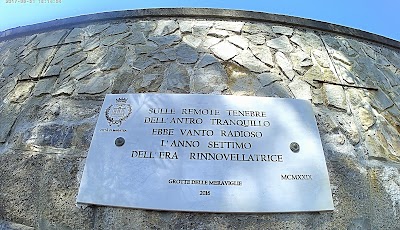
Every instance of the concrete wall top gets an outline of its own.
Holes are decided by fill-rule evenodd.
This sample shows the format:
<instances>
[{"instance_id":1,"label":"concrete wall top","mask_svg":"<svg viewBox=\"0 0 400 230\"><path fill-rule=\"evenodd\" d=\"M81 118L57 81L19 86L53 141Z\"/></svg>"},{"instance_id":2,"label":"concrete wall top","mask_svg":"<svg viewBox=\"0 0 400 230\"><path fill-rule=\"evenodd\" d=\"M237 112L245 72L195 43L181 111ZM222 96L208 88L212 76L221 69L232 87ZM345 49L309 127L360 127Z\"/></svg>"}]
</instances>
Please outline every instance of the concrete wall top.
<instances>
[{"instance_id":1,"label":"concrete wall top","mask_svg":"<svg viewBox=\"0 0 400 230\"><path fill-rule=\"evenodd\" d=\"M296 17L259 12L236 10L221 9L201 8L155 8L153 9L143 9L97 13L62 19L57 19L52 21L25 26L17 27L0 32L0 41L7 40L22 36L64 28L69 28L101 21L155 17L177 17L218 18L234 20L246 20L264 22L271 22L313 29L335 33L381 44L395 48L400 49L400 42L395 40L361 30L334 24L308 19Z\"/></svg>"}]
</instances>

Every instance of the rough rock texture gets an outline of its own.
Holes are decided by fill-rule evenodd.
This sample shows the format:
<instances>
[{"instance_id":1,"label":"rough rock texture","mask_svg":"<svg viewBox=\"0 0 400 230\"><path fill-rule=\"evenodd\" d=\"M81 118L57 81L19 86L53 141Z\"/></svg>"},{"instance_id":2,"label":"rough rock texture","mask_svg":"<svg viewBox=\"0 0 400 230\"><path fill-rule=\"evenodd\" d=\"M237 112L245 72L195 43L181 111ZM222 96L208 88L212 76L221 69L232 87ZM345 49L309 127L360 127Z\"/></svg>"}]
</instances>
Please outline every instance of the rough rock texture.
<instances>
[{"instance_id":1,"label":"rough rock texture","mask_svg":"<svg viewBox=\"0 0 400 230\"><path fill-rule=\"evenodd\" d=\"M213 20L208 17L179 19L159 17L101 22L26 36L0 42L0 229L178 229L399 229L400 213L400 50L335 34L281 24L234 20L230 21ZM333 212L272 214L228 214L163 212L107 207L77 207L75 201L85 160L102 100L107 93L145 93L149 92L223 94L283 97L304 99L312 102L327 162L335 208ZM379 90L360 89L353 86L375 87Z\"/></svg>"}]
</instances>

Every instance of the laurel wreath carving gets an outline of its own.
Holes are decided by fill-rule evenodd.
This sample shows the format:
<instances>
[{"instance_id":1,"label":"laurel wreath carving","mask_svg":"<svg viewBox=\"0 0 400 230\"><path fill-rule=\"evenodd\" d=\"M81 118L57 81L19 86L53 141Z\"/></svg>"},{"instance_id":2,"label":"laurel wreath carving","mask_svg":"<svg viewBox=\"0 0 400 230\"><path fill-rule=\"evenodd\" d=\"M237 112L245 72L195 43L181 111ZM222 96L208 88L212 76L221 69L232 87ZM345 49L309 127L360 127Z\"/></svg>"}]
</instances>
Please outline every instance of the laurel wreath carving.
<instances>
[{"instance_id":1,"label":"laurel wreath carving","mask_svg":"<svg viewBox=\"0 0 400 230\"><path fill-rule=\"evenodd\" d=\"M114 124L118 126L120 126L122 123L124 121L129 117L132 112L132 109L130 105L128 105L128 113L124 116L119 119L114 119L114 118L109 116L109 113L113 105L111 105L106 109L105 114L107 120L108 120L110 127L113 123Z\"/></svg>"}]
</instances>

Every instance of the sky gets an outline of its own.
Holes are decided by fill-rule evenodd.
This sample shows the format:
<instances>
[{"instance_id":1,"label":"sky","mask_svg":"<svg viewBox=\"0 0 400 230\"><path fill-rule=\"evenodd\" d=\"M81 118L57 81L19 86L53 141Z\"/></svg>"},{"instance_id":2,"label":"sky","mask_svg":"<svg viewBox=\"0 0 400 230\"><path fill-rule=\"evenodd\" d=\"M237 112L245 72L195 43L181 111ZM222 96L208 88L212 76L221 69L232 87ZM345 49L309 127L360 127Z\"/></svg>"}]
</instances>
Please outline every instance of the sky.
<instances>
[{"instance_id":1,"label":"sky","mask_svg":"<svg viewBox=\"0 0 400 230\"><path fill-rule=\"evenodd\" d=\"M254 11L293 16L317 20L350 27L381 35L395 40L400 41L400 0L180 0L71 0L0 0L0 31L21 26L30 25L42 22L82 15L102 12L148 8L194 7L201 8L217 8L232 9Z\"/></svg>"}]
</instances>

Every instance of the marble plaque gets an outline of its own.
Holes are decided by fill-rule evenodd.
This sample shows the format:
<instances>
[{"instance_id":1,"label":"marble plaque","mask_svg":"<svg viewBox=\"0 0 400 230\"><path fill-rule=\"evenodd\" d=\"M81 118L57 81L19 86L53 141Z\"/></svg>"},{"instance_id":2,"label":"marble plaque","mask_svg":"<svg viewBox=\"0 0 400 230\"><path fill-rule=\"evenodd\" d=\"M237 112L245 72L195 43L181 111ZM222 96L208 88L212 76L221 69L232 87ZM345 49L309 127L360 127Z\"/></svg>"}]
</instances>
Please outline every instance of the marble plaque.
<instances>
[{"instance_id":1,"label":"marble plaque","mask_svg":"<svg viewBox=\"0 0 400 230\"><path fill-rule=\"evenodd\" d=\"M122 94L106 96L98 118L81 181L77 203L159 210L203 212L304 212L333 210L333 205L329 179L323 151L313 111L310 102L303 100L240 96L203 95L155 94Z\"/></svg>"}]
</instances>

